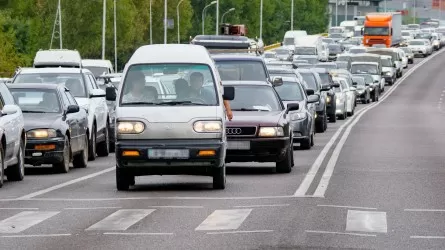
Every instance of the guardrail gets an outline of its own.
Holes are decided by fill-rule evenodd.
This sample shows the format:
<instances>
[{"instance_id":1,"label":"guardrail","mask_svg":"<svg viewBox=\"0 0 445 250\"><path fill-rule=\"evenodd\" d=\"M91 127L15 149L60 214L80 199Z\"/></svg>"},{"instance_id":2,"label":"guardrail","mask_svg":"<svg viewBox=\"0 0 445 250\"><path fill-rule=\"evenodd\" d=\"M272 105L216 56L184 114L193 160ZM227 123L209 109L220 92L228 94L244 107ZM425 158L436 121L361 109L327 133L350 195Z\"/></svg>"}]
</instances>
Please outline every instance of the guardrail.
<instances>
[{"instance_id":1,"label":"guardrail","mask_svg":"<svg viewBox=\"0 0 445 250\"><path fill-rule=\"evenodd\" d=\"M268 51L279 47L281 46L281 43L277 43L269 45L268 45L264 47L264 51ZM328 33L320 33L322 34L317 34L324 37L326 37L328 36Z\"/></svg>"}]
</instances>

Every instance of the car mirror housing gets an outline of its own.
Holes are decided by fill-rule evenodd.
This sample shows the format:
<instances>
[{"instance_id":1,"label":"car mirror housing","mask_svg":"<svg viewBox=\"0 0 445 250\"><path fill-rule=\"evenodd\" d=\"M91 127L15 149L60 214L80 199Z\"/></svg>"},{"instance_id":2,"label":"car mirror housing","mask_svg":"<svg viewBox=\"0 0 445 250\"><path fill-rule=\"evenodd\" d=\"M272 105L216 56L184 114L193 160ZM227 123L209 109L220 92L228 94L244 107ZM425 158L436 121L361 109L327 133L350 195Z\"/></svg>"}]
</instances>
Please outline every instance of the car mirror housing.
<instances>
[{"instance_id":1,"label":"car mirror housing","mask_svg":"<svg viewBox=\"0 0 445 250\"><path fill-rule=\"evenodd\" d=\"M308 103L315 103L319 101L320 100L320 96L318 95L310 95L308 98Z\"/></svg>"},{"instance_id":2,"label":"car mirror housing","mask_svg":"<svg viewBox=\"0 0 445 250\"><path fill-rule=\"evenodd\" d=\"M297 111L299 108L299 104L297 103L289 103L288 105L287 103L287 108L286 110L287 112L292 111Z\"/></svg>"},{"instance_id":3,"label":"car mirror housing","mask_svg":"<svg viewBox=\"0 0 445 250\"><path fill-rule=\"evenodd\" d=\"M235 90L233 86L225 86L224 89L223 100L227 100L229 101L234 100L235 96Z\"/></svg>"},{"instance_id":4,"label":"car mirror housing","mask_svg":"<svg viewBox=\"0 0 445 250\"><path fill-rule=\"evenodd\" d=\"M80 111L80 107L77 105L69 105L67 108L66 114L75 113L79 112Z\"/></svg>"},{"instance_id":5,"label":"car mirror housing","mask_svg":"<svg viewBox=\"0 0 445 250\"><path fill-rule=\"evenodd\" d=\"M315 91L312 89L307 89L306 92L307 95L310 96L315 94Z\"/></svg>"},{"instance_id":6,"label":"car mirror housing","mask_svg":"<svg viewBox=\"0 0 445 250\"><path fill-rule=\"evenodd\" d=\"M107 87L105 91L106 91L106 100L109 101L115 101L116 99L116 89L113 87Z\"/></svg>"},{"instance_id":7,"label":"car mirror housing","mask_svg":"<svg viewBox=\"0 0 445 250\"><path fill-rule=\"evenodd\" d=\"M5 105L1 111L1 115L3 116L7 115L11 115L17 113L19 110L18 106L14 105Z\"/></svg>"},{"instance_id":8,"label":"car mirror housing","mask_svg":"<svg viewBox=\"0 0 445 250\"><path fill-rule=\"evenodd\" d=\"M90 94L90 98L105 97L106 97L106 92L104 90L100 89L94 89L92 90L91 90Z\"/></svg>"}]
</instances>

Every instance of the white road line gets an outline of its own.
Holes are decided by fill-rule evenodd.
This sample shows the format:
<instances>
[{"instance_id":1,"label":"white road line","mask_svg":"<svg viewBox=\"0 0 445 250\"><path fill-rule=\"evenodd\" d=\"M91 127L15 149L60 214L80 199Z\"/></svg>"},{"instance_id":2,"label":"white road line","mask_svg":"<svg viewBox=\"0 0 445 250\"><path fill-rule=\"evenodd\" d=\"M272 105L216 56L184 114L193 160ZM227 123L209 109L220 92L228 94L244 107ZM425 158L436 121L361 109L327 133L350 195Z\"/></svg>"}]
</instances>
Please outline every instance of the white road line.
<instances>
[{"instance_id":1,"label":"white road line","mask_svg":"<svg viewBox=\"0 0 445 250\"><path fill-rule=\"evenodd\" d=\"M445 209L404 209L405 212L445 212Z\"/></svg>"},{"instance_id":2,"label":"white road line","mask_svg":"<svg viewBox=\"0 0 445 250\"><path fill-rule=\"evenodd\" d=\"M353 233L339 232L323 231L311 230L307 230L304 232L309 233L327 234L342 235L359 236L368 237L375 237L378 235L372 234L367 234Z\"/></svg>"},{"instance_id":3,"label":"white road line","mask_svg":"<svg viewBox=\"0 0 445 250\"><path fill-rule=\"evenodd\" d=\"M0 236L2 238L29 238L46 237L56 237L67 236L71 236L71 234L36 234L32 235L4 235Z\"/></svg>"},{"instance_id":4,"label":"white road line","mask_svg":"<svg viewBox=\"0 0 445 250\"><path fill-rule=\"evenodd\" d=\"M411 239L445 239L445 236L410 236Z\"/></svg>"},{"instance_id":5,"label":"white road line","mask_svg":"<svg viewBox=\"0 0 445 250\"><path fill-rule=\"evenodd\" d=\"M196 231L213 230L235 230L239 228L244 221L249 215L253 209L234 209L232 210L216 210L211 214L195 229Z\"/></svg>"},{"instance_id":6,"label":"white road line","mask_svg":"<svg viewBox=\"0 0 445 250\"><path fill-rule=\"evenodd\" d=\"M375 233L387 233L387 223L386 212L366 211L348 210L347 216L346 231L364 232Z\"/></svg>"},{"instance_id":7,"label":"white road line","mask_svg":"<svg viewBox=\"0 0 445 250\"><path fill-rule=\"evenodd\" d=\"M377 210L377 208L365 207L349 206L332 205L316 205L319 207L325 207L340 208L357 209L373 210Z\"/></svg>"},{"instance_id":8,"label":"white road line","mask_svg":"<svg viewBox=\"0 0 445 250\"><path fill-rule=\"evenodd\" d=\"M122 207L72 207L70 208L63 208L66 210L92 210L109 209L119 209Z\"/></svg>"},{"instance_id":9,"label":"white road line","mask_svg":"<svg viewBox=\"0 0 445 250\"><path fill-rule=\"evenodd\" d=\"M5 208L0 208L0 210L39 210L39 208L21 208L7 207L3 207Z\"/></svg>"},{"instance_id":10,"label":"white road line","mask_svg":"<svg viewBox=\"0 0 445 250\"><path fill-rule=\"evenodd\" d=\"M234 206L232 207L239 208L253 208L270 207L283 207L291 205L289 204L267 204L265 205L250 205L238 206Z\"/></svg>"},{"instance_id":11,"label":"white road line","mask_svg":"<svg viewBox=\"0 0 445 250\"><path fill-rule=\"evenodd\" d=\"M105 230L110 231L125 230L141 220L156 210L154 209L123 209L119 210L100 221L86 229L87 231L96 230Z\"/></svg>"},{"instance_id":12,"label":"white road line","mask_svg":"<svg viewBox=\"0 0 445 250\"><path fill-rule=\"evenodd\" d=\"M104 235L117 235L134 236L161 236L174 235L174 233L133 233L109 232L105 232Z\"/></svg>"},{"instance_id":13,"label":"white road line","mask_svg":"<svg viewBox=\"0 0 445 250\"><path fill-rule=\"evenodd\" d=\"M33 198L61 188L80 182L85 180L90 179L95 177L115 170L115 167L111 167L101 171L94 173L75 179L56 185L45 189L28 194L18 198L15 199L17 200L24 200Z\"/></svg>"},{"instance_id":14,"label":"white road line","mask_svg":"<svg viewBox=\"0 0 445 250\"><path fill-rule=\"evenodd\" d=\"M23 231L35 225L40 223L45 220L50 218L59 213L55 211L25 211L17 214L4 220L0 221L0 233L18 233Z\"/></svg>"},{"instance_id":15,"label":"white road line","mask_svg":"<svg viewBox=\"0 0 445 250\"><path fill-rule=\"evenodd\" d=\"M409 77L413 72L427 62L439 54L443 53L443 51L435 54L424 60L412 68L394 85L387 92L383 94L379 101L368 106L362 109L360 114L352 119L353 122L349 125L345 132L336 146L329 160L322 177L314 193L313 197L323 197L326 191L335 168L338 158L345 143L352 129L355 125L361 118L365 114L370 110L376 107L382 103L403 83L405 79ZM322 162L324 160L323 156ZM311 183L309 183L309 187Z\"/></svg>"},{"instance_id":16,"label":"white road line","mask_svg":"<svg viewBox=\"0 0 445 250\"><path fill-rule=\"evenodd\" d=\"M208 235L212 235L229 234L237 234L254 233L269 233L274 231L272 230L252 230L250 231L235 231L219 232L209 232L205 233Z\"/></svg>"},{"instance_id":17,"label":"white road line","mask_svg":"<svg viewBox=\"0 0 445 250\"><path fill-rule=\"evenodd\" d=\"M204 206L147 206L150 208L177 208L182 209L180 208L189 209L197 209L204 208Z\"/></svg>"}]
</instances>

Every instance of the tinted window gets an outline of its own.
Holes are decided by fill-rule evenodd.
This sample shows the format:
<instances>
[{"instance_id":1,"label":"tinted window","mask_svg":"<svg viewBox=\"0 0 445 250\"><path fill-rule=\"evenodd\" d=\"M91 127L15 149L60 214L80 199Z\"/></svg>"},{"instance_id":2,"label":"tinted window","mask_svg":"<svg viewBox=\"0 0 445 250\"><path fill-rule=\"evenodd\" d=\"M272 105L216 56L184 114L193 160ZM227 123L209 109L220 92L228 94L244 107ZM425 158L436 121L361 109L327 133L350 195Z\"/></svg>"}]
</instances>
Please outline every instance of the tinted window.
<instances>
[{"instance_id":1,"label":"tinted window","mask_svg":"<svg viewBox=\"0 0 445 250\"><path fill-rule=\"evenodd\" d=\"M304 96L302 87L301 86L298 82L293 82L285 81L284 80L283 85L275 87L276 90L280 97L283 101L300 101L304 100Z\"/></svg>"},{"instance_id":2,"label":"tinted window","mask_svg":"<svg viewBox=\"0 0 445 250\"><path fill-rule=\"evenodd\" d=\"M83 79L81 74L69 73L35 73L29 74L23 73L25 74L20 74L14 79L14 83L43 83L60 84L64 84L68 88L69 88L72 93L75 97L86 97L86 91Z\"/></svg>"},{"instance_id":3,"label":"tinted window","mask_svg":"<svg viewBox=\"0 0 445 250\"><path fill-rule=\"evenodd\" d=\"M353 77L353 81L357 83L357 85L360 85L365 86L365 81L363 77Z\"/></svg>"},{"instance_id":4,"label":"tinted window","mask_svg":"<svg viewBox=\"0 0 445 250\"><path fill-rule=\"evenodd\" d=\"M376 74L378 73L378 69L376 65L366 64L353 64L351 67L351 73L354 74L364 74L362 73Z\"/></svg>"},{"instance_id":5,"label":"tinted window","mask_svg":"<svg viewBox=\"0 0 445 250\"><path fill-rule=\"evenodd\" d=\"M414 41L410 41L409 44L410 45L425 45L424 41L418 41L412 40Z\"/></svg>"},{"instance_id":6,"label":"tinted window","mask_svg":"<svg viewBox=\"0 0 445 250\"><path fill-rule=\"evenodd\" d=\"M17 105L19 105L23 113L59 113L62 111L58 95L55 90L47 89L10 89L16 101Z\"/></svg>"},{"instance_id":7,"label":"tinted window","mask_svg":"<svg viewBox=\"0 0 445 250\"><path fill-rule=\"evenodd\" d=\"M329 74L327 73L319 73L319 75L321 79L323 84L331 84L331 78Z\"/></svg>"},{"instance_id":8,"label":"tinted window","mask_svg":"<svg viewBox=\"0 0 445 250\"><path fill-rule=\"evenodd\" d=\"M309 89L313 89L314 91L318 91L318 85L316 81L316 79L313 73L302 73L300 72L304 80L307 84Z\"/></svg>"},{"instance_id":9,"label":"tinted window","mask_svg":"<svg viewBox=\"0 0 445 250\"><path fill-rule=\"evenodd\" d=\"M235 99L230 102L231 109L235 111L249 110L260 111L278 111L282 110L280 102L272 87L268 86L235 86Z\"/></svg>"},{"instance_id":10,"label":"tinted window","mask_svg":"<svg viewBox=\"0 0 445 250\"><path fill-rule=\"evenodd\" d=\"M263 63L259 61L215 61L222 81L228 81L237 80L242 81L267 81L267 75Z\"/></svg>"}]
</instances>

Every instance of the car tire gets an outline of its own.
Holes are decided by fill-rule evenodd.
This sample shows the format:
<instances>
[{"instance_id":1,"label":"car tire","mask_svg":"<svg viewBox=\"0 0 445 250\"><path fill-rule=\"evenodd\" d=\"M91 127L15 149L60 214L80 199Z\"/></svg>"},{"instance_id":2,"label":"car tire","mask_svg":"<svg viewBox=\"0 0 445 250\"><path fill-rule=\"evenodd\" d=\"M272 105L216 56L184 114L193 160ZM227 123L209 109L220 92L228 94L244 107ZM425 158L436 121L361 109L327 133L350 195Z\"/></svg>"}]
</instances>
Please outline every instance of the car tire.
<instances>
[{"instance_id":1,"label":"car tire","mask_svg":"<svg viewBox=\"0 0 445 250\"><path fill-rule=\"evenodd\" d=\"M347 116L346 107L343 113L344 114L340 114L339 117L340 120L344 120L348 117Z\"/></svg>"},{"instance_id":2,"label":"car tire","mask_svg":"<svg viewBox=\"0 0 445 250\"><path fill-rule=\"evenodd\" d=\"M225 189L226 183L226 167L224 164L222 167L216 168L213 169L213 176L212 174L213 180L213 189L218 189L220 190Z\"/></svg>"},{"instance_id":3,"label":"car tire","mask_svg":"<svg viewBox=\"0 0 445 250\"><path fill-rule=\"evenodd\" d=\"M292 155L293 153L292 148L290 145L289 148L286 153L285 157L282 161L278 162L276 162L276 172L279 173L290 173L292 170Z\"/></svg>"},{"instance_id":4,"label":"car tire","mask_svg":"<svg viewBox=\"0 0 445 250\"><path fill-rule=\"evenodd\" d=\"M131 176L130 176L126 174L118 168L116 168L116 186L118 191L128 191L130 187L131 183Z\"/></svg>"},{"instance_id":5,"label":"car tire","mask_svg":"<svg viewBox=\"0 0 445 250\"><path fill-rule=\"evenodd\" d=\"M315 126L317 134L318 133L322 133L324 132L323 129L323 121L315 121Z\"/></svg>"},{"instance_id":6,"label":"car tire","mask_svg":"<svg viewBox=\"0 0 445 250\"><path fill-rule=\"evenodd\" d=\"M18 161L17 163L8 167L5 173L8 179L8 181L22 181L24 178L24 171L25 173L24 166L24 144L23 140L21 140L19 150L17 153L17 157Z\"/></svg>"},{"instance_id":7,"label":"car tire","mask_svg":"<svg viewBox=\"0 0 445 250\"><path fill-rule=\"evenodd\" d=\"M105 157L109 155L109 128L108 121L105 129L104 136L105 137L104 141L103 141L98 144L97 151L97 155L101 157Z\"/></svg>"},{"instance_id":8,"label":"car tire","mask_svg":"<svg viewBox=\"0 0 445 250\"><path fill-rule=\"evenodd\" d=\"M312 146L312 142L311 141L313 137L312 138L312 134L307 137L309 138L303 139L300 143L300 148L305 150L309 150Z\"/></svg>"},{"instance_id":9,"label":"car tire","mask_svg":"<svg viewBox=\"0 0 445 250\"><path fill-rule=\"evenodd\" d=\"M96 127L97 126L93 125L91 133L91 139L89 143L89 147L88 160L90 161L94 161L96 158L96 151L97 147L96 142L97 136Z\"/></svg>"},{"instance_id":10,"label":"car tire","mask_svg":"<svg viewBox=\"0 0 445 250\"><path fill-rule=\"evenodd\" d=\"M315 133L314 131L311 135L311 147L313 147L315 143L314 144Z\"/></svg>"},{"instance_id":11,"label":"car tire","mask_svg":"<svg viewBox=\"0 0 445 250\"><path fill-rule=\"evenodd\" d=\"M82 151L78 154L73 157L73 167L76 168L86 168L88 163L88 145L89 140L87 135L85 135L84 143L84 147Z\"/></svg>"},{"instance_id":12,"label":"car tire","mask_svg":"<svg viewBox=\"0 0 445 250\"><path fill-rule=\"evenodd\" d=\"M4 154L5 156L3 147L0 143L0 189L3 185L4 181L4 173L5 169L4 164Z\"/></svg>"},{"instance_id":13,"label":"car tire","mask_svg":"<svg viewBox=\"0 0 445 250\"><path fill-rule=\"evenodd\" d=\"M63 153L63 158L61 162L53 164L53 170L57 173L68 173L69 171L70 156L71 152L70 147L70 142L68 136L65 135Z\"/></svg>"},{"instance_id":14,"label":"car tire","mask_svg":"<svg viewBox=\"0 0 445 250\"><path fill-rule=\"evenodd\" d=\"M328 123L327 111L325 106L324 114L323 125L323 131L324 133L327 129Z\"/></svg>"},{"instance_id":15,"label":"car tire","mask_svg":"<svg viewBox=\"0 0 445 250\"><path fill-rule=\"evenodd\" d=\"M335 108L334 110L334 114L331 114L329 118L329 122L334 123L336 123L337 119L337 117L335 113Z\"/></svg>"}]
</instances>

